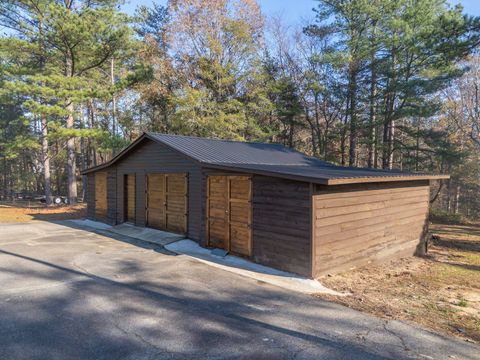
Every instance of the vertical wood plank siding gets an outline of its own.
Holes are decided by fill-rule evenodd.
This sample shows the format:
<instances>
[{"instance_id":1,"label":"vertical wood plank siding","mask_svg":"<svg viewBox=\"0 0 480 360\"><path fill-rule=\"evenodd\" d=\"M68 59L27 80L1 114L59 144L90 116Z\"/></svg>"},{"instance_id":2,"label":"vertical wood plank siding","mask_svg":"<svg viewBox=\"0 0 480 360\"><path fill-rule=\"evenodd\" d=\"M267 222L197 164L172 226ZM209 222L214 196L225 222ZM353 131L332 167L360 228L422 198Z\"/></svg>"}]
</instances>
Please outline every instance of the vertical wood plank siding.
<instances>
[{"instance_id":1,"label":"vertical wood plank siding","mask_svg":"<svg viewBox=\"0 0 480 360\"><path fill-rule=\"evenodd\" d=\"M87 218L93 220L95 220L95 173L90 173L88 174L87 175L87 189L86 193L87 209Z\"/></svg>"},{"instance_id":2,"label":"vertical wood plank siding","mask_svg":"<svg viewBox=\"0 0 480 360\"><path fill-rule=\"evenodd\" d=\"M253 176L252 180L253 194L253 257L254 261L283 270L310 277L312 276L311 257L311 218L310 214L311 202L311 195L309 183L293 181L262 176Z\"/></svg>"},{"instance_id":3,"label":"vertical wood plank siding","mask_svg":"<svg viewBox=\"0 0 480 360\"><path fill-rule=\"evenodd\" d=\"M115 164L117 184L116 189L116 219L117 223L123 222L124 216L124 175L136 173L136 226L146 226L146 215L145 211L146 199L146 174L151 173L187 173L188 179L188 216L187 233L190 239L196 240L201 239L203 226L202 225L202 178L200 166L194 161L160 144L145 139L143 143L138 145L128 156L120 160Z\"/></svg>"},{"instance_id":4,"label":"vertical wood plank siding","mask_svg":"<svg viewBox=\"0 0 480 360\"><path fill-rule=\"evenodd\" d=\"M116 168L115 167L108 169L107 174L107 223L114 225L116 222L116 213L117 209L116 198Z\"/></svg>"},{"instance_id":5,"label":"vertical wood plank siding","mask_svg":"<svg viewBox=\"0 0 480 360\"><path fill-rule=\"evenodd\" d=\"M317 186L317 191L313 197L314 238L313 255L315 263L314 276L342 271L371 262L380 262L388 259L411 255L421 250L428 223L429 199L429 181L410 181L412 182L380 183L332 186L328 187Z\"/></svg>"}]
</instances>

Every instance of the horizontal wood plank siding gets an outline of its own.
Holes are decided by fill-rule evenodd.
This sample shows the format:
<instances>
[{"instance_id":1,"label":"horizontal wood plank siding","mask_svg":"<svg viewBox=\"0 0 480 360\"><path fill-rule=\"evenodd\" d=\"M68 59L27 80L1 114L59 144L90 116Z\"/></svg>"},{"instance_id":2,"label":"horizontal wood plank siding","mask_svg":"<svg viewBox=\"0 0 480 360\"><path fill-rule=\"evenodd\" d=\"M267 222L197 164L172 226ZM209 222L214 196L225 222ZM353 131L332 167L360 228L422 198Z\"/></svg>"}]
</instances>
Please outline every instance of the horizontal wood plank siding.
<instances>
[{"instance_id":1,"label":"horizontal wood plank siding","mask_svg":"<svg viewBox=\"0 0 480 360\"><path fill-rule=\"evenodd\" d=\"M311 267L311 217L310 213L311 199L310 187L308 183L262 176L252 176L252 182L253 194L252 198L253 204L253 216L252 233L253 257L254 261L283 270L306 276L312 276Z\"/></svg>"},{"instance_id":2,"label":"horizontal wood plank siding","mask_svg":"<svg viewBox=\"0 0 480 360\"><path fill-rule=\"evenodd\" d=\"M145 210L146 202L146 174L151 173L186 173L188 177L188 215L187 233L189 237L194 240L199 240L202 235L202 178L200 166L198 163L182 155L161 144L145 139L142 143L137 146L128 156L120 160L115 164L117 173L117 190L116 194L117 212L117 223L123 222L124 216L124 183L124 175L136 173L136 226L146 226L146 214Z\"/></svg>"},{"instance_id":3,"label":"horizontal wood plank siding","mask_svg":"<svg viewBox=\"0 0 480 360\"><path fill-rule=\"evenodd\" d=\"M372 262L379 262L402 256L413 255L421 245L428 222L429 198L429 185L428 181L363 184L334 186L317 186L317 190L313 196L313 242L314 272L315 276L343 271Z\"/></svg>"}]
</instances>

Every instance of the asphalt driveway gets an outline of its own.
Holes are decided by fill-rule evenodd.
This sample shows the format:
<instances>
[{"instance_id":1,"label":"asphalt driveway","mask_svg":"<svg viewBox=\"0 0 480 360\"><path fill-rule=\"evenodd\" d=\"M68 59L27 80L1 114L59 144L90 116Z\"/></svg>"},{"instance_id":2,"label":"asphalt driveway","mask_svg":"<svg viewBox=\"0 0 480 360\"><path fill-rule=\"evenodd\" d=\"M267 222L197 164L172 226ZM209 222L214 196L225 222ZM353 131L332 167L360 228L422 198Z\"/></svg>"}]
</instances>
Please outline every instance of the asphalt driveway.
<instances>
[{"instance_id":1,"label":"asphalt driveway","mask_svg":"<svg viewBox=\"0 0 480 360\"><path fill-rule=\"evenodd\" d=\"M278 359L479 359L480 346L440 336L400 322L382 320L311 296L294 293L214 268L183 256L175 256L159 246L139 242L127 237L91 232L72 227L69 223L38 222L0 225L0 359Z\"/></svg>"}]
</instances>

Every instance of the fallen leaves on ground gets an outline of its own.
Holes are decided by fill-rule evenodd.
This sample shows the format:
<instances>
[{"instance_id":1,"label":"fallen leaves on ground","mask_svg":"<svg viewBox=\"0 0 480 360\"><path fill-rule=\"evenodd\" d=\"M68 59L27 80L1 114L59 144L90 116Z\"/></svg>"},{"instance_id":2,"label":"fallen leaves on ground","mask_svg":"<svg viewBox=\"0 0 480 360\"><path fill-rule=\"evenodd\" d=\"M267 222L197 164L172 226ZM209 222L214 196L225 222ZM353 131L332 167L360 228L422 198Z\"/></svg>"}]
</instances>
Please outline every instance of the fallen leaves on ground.
<instances>
[{"instance_id":1,"label":"fallen leaves on ground","mask_svg":"<svg viewBox=\"0 0 480 360\"><path fill-rule=\"evenodd\" d=\"M86 204L80 204L72 206L65 206L67 205L46 207L46 205L39 202L33 202L23 201L14 203L8 202L0 202L0 223L5 223L26 222L35 220L54 221L59 220L76 219L85 217L86 213Z\"/></svg>"},{"instance_id":2,"label":"fallen leaves on ground","mask_svg":"<svg viewBox=\"0 0 480 360\"><path fill-rule=\"evenodd\" d=\"M480 342L480 225L447 225L435 224L430 227L434 237L427 257L423 258L414 257L394 261L380 265L373 265L343 273L324 277L319 280L325 285L337 291L352 293L351 296L338 297L327 295L317 295L341 304L388 319L404 320L417 323L436 331L460 337L468 341Z\"/></svg>"}]
</instances>

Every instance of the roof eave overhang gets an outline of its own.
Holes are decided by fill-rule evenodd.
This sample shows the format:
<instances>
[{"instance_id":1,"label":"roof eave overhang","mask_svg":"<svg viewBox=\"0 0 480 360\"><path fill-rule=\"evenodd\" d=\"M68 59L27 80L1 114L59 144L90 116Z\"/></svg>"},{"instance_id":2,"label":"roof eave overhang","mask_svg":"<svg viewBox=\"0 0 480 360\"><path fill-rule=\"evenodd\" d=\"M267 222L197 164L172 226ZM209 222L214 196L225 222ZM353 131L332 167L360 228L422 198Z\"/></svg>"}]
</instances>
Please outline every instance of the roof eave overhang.
<instances>
[{"instance_id":1,"label":"roof eave overhang","mask_svg":"<svg viewBox=\"0 0 480 360\"><path fill-rule=\"evenodd\" d=\"M288 174L264 170L252 169L245 166L236 166L208 163L202 163L203 167L229 171L242 172L275 177L324 185L337 185L352 184L367 183L390 182L409 181L436 180L449 179L450 175L414 175L392 176L379 176L351 178L317 178L305 176Z\"/></svg>"},{"instance_id":2,"label":"roof eave overhang","mask_svg":"<svg viewBox=\"0 0 480 360\"><path fill-rule=\"evenodd\" d=\"M319 184L328 185L327 180L328 179L316 178L313 182L312 178L304 176L288 174L281 173L265 170L252 169L247 167L237 166L232 166L219 164L207 163L202 163L202 167L222 170L249 173L268 176L281 178L298 181L318 183Z\"/></svg>"},{"instance_id":3,"label":"roof eave overhang","mask_svg":"<svg viewBox=\"0 0 480 360\"><path fill-rule=\"evenodd\" d=\"M330 179L327 181L327 185L339 185L359 183L387 182L411 181L430 180L438 180L449 179L451 175L407 175L403 176L390 176L370 177L348 178L340 178Z\"/></svg>"}]
</instances>

